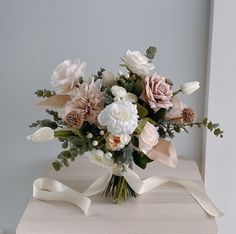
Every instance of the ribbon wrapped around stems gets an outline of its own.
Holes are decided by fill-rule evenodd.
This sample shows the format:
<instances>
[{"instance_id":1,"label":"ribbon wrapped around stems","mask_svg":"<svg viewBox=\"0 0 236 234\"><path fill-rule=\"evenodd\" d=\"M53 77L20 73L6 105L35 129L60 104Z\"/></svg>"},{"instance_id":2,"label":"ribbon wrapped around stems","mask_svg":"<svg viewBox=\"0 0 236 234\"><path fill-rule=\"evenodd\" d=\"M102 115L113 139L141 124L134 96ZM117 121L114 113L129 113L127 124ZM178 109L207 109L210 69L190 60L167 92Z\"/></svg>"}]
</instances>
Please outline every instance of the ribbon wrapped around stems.
<instances>
[{"instance_id":1,"label":"ribbon wrapped around stems","mask_svg":"<svg viewBox=\"0 0 236 234\"><path fill-rule=\"evenodd\" d=\"M56 180L48 178L39 178L34 181L33 186L33 197L41 200L50 201L65 201L74 204L82 209L85 214L88 212L91 202L90 198L87 197L103 192L106 187L113 173L110 169L109 171L97 179L82 193L74 190ZM184 187L193 197L206 212L210 215L216 217L221 217L223 214L213 203L207 195L203 188L195 182L188 180L183 179L162 177L158 176L154 176L142 181L138 175L131 169L127 168L122 174L131 188L138 194L142 194L152 190L168 182L175 183Z\"/></svg>"}]
</instances>

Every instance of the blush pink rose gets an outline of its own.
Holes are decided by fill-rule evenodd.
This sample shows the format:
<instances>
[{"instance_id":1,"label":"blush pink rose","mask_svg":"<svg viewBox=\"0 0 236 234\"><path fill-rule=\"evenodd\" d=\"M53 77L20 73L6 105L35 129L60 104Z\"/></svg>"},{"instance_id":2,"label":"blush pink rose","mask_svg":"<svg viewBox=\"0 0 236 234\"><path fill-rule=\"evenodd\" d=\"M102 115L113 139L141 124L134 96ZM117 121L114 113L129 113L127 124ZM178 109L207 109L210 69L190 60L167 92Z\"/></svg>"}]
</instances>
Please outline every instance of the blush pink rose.
<instances>
[{"instance_id":1,"label":"blush pink rose","mask_svg":"<svg viewBox=\"0 0 236 234\"><path fill-rule=\"evenodd\" d=\"M145 154L149 151L153 149L153 147L157 144L159 139L159 135L155 126L148 122L147 122L145 126L142 131L138 137L139 139L139 150L143 152Z\"/></svg>"},{"instance_id":2,"label":"blush pink rose","mask_svg":"<svg viewBox=\"0 0 236 234\"><path fill-rule=\"evenodd\" d=\"M144 88L140 98L144 101L156 112L161 108L168 109L173 105L171 101L170 100L172 96L172 92L169 84L165 83L165 78L160 76L155 73L154 75L148 76L144 79Z\"/></svg>"}]
</instances>

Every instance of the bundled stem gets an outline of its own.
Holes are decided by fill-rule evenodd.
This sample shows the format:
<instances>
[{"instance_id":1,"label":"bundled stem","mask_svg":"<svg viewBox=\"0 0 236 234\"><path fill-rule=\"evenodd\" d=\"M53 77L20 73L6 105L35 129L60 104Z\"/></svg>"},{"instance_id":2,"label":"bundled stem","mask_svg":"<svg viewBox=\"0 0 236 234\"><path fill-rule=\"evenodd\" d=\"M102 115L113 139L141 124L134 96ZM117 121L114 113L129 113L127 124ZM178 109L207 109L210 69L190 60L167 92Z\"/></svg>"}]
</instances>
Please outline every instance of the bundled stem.
<instances>
[{"instance_id":1,"label":"bundled stem","mask_svg":"<svg viewBox=\"0 0 236 234\"><path fill-rule=\"evenodd\" d=\"M108 197L112 197L116 203L116 204L120 204L121 200L126 201L128 198L135 197L137 196L135 192L129 185L123 176L112 175L112 176L106 188L102 194L103 196Z\"/></svg>"}]
</instances>

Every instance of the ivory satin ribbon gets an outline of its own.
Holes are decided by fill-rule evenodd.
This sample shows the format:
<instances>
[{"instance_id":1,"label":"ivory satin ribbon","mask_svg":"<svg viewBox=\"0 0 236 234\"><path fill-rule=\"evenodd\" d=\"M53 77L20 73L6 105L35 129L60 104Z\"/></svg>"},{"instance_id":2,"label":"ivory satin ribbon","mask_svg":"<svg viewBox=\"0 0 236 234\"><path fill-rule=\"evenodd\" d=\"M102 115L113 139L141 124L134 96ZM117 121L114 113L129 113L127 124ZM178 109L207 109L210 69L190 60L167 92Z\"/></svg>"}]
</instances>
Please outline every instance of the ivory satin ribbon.
<instances>
[{"instance_id":1,"label":"ivory satin ribbon","mask_svg":"<svg viewBox=\"0 0 236 234\"><path fill-rule=\"evenodd\" d=\"M40 200L53 201L65 201L74 204L82 209L86 215L88 211L91 203L91 200L87 197L103 192L112 176L112 171L109 171L97 179L82 193L76 191L56 180L48 178L39 178L34 181L33 186L33 197ZM130 186L137 194L142 194L152 190L168 182L177 183L175 184L181 185L189 192L204 210L210 215L216 217L221 217L223 214L213 203L209 198L203 188L193 181L175 178L171 178L156 176L154 176L142 181L138 175L131 169L127 168L123 175Z\"/></svg>"}]
</instances>

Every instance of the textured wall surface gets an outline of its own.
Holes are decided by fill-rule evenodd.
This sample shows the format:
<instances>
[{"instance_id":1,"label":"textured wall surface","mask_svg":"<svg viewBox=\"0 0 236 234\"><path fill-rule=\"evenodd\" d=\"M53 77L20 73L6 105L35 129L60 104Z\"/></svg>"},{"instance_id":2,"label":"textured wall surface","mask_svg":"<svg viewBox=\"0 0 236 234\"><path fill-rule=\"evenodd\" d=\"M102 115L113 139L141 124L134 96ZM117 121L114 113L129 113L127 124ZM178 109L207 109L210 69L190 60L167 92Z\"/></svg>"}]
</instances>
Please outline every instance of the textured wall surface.
<instances>
[{"instance_id":1,"label":"textured wall surface","mask_svg":"<svg viewBox=\"0 0 236 234\"><path fill-rule=\"evenodd\" d=\"M154 61L159 73L175 81L176 85L189 80L199 80L202 84L202 89L188 98L182 97L187 104L191 104L196 111L201 115L204 110L205 88L204 90L207 52L209 16L209 1L203 0L180 0L176 1L164 0L128 1L124 0L114 1L104 0L96 1L88 0L84 1L40 0L0 0L0 143L0 225L9 233L13 233L31 194L32 181L39 175L43 166L56 156L60 149L57 143L34 144L25 140L25 136L31 132L27 125L32 121L47 116L35 107L34 90L38 88L50 88L49 83L51 72L58 63L67 58L79 58L88 62L87 75L95 73L100 66L115 71L119 70L119 58L125 53L127 49L144 51L149 45L155 45L158 49L158 55ZM192 131L191 135L182 134L176 138L176 146L179 154L195 160L200 163L202 151L202 133L197 129Z\"/></svg>"}]
</instances>

